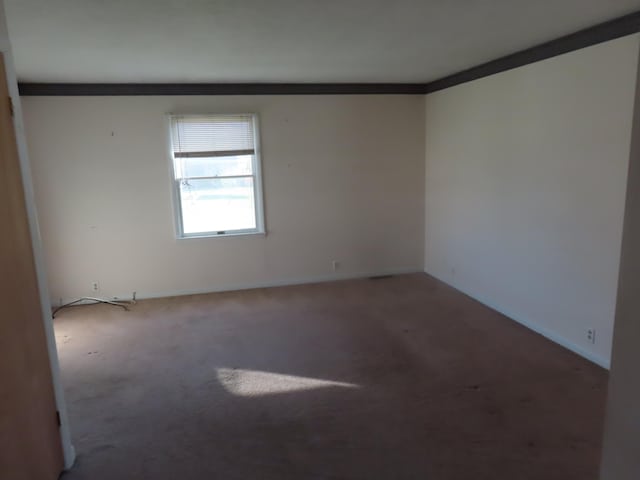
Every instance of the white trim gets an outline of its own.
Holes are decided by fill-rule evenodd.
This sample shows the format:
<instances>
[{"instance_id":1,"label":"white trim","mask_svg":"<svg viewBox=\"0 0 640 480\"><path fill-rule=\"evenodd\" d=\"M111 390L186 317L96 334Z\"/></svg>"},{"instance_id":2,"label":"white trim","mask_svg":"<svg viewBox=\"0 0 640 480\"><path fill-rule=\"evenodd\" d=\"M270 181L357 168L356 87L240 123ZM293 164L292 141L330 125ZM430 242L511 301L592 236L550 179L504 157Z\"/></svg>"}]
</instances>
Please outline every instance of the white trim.
<instances>
[{"instance_id":1,"label":"white trim","mask_svg":"<svg viewBox=\"0 0 640 480\"><path fill-rule=\"evenodd\" d=\"M65 469L71 468L75 460L76 455L71 440L69 421L61 378L60 369L53 327L46 270L38 221L30 166L26 142L20 97L14 67L13 56L8 39L0 38L0 50L4 54L9 92L13 102L14 112L14 125L27 212L40 299L42 319L46 336L56 407L59 413L61 424L59 428ZM0 0L0 21L4 22L4 8ZM0 25L0 29L6 32L5 25Z\"/></svg>"},{"instance_id":2,"label":"white trim","mask_svg":"<svg viewBox=\"0 0 640 480\"><path fill-rule=\"evenodd\" d=\"M165 136L169 173L168 177L171 183L171 206L174 220L173 225L173 234L176 239L181 239L180 232L182 232L181 210L179 186L176 180L175 166L173 154L172 135L172 127L171 120L172 114L165 114Z\"/></svg>"},{"instance_id":3,"label":"white trim","mask_svg":"<svg viewBox=\"0 0 640 480\"><path fill-rule=\"evenodd\" d=\"M496 304L492 301L468 291L453 283L425 270L424 272L433 277L490 308L504 315L510 319L520 324L541 335L559 345L606 369L610 369L610 360L594 353L572 342L552 331L503 308Z\"/></svg>"},{"instance_id":4,"label":"white trim","mask_svg":"<svg viewBox=\"0 0 640 480\"><path fill-rule=\"evenodd\" d=\"M266 230L263 185L262 156L260 132L260 122L258 113L252 113L254 133L254 140L253 173L255 177L254 184L254 198L256 225L257 232L266 233Z\"/></svg>"},{"instance_id":5,"label":"white trim","mask_svg":"<svg viewBox=\"0 0 640 480\"><path fill-rule=\"evenodd\" d=\"M260 282L253 282L238 284L218 286L214 286L198 289L178 290L159 292L142 292L136 291L136 299L139 300L203 294L245 290L299 285L365 278L380 276L409 274L414 273L423 273L420 268L408 267L382 270L369 272L359 272L333 273L326 275L319 275L300 278L290 278L278 280L267 280ZM131 291L120 295L107 297L110 299L123 300L131 299ZM62 305L78 299L77 298L62 298Z\"/></svg>"}]
</instances>

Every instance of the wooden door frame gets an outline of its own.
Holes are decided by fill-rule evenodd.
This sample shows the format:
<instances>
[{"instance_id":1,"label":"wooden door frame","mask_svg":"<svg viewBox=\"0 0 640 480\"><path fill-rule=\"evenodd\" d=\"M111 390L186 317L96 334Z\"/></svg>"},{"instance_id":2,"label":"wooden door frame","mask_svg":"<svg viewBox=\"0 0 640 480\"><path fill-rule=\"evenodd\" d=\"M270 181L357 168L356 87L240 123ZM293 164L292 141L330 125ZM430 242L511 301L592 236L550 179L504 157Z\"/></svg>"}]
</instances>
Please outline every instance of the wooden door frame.
<instances>
[{"instance_id":1,"label":"wooden door frame","mask_svg":"<svg viewBox=\"0 0 640 480\"><path fill-rule=\"evenodd\" d=\"M37 217L37 213L30 166L28 156L19 92L9 40L5 34L3 6L0 2L0 52L4 58L7 84L13 107L13 119L21 173L25 197L25 201L40 298L41 310L47 344L47 348L53 383L56 406L60 420L60 425L59 429L64 459L64 468L69 469L75 461L75 450L71 442L68 416L61 379L59 363L55 339L45 264Z\"/></svg>"}]
</instances>

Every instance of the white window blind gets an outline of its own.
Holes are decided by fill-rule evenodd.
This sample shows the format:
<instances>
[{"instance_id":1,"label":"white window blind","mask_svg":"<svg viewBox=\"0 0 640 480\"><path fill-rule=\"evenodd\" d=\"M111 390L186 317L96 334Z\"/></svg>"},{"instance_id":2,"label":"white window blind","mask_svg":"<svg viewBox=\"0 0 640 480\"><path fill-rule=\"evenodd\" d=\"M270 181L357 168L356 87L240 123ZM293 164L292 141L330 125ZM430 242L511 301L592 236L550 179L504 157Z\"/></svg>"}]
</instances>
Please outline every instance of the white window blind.
<instances>
[{"instance_id":1,"label":"white window blind","mask_svg":"<svg viewBox=\"0 0 640 480\"><path fill-rule=\"evenodd\" d=\"M204 116L172 116L172 133L175 158L213 157L247 155L255 154L254 124L252 115L227 115L223 116L208 115Z\"/></svg>"}]
</instances>

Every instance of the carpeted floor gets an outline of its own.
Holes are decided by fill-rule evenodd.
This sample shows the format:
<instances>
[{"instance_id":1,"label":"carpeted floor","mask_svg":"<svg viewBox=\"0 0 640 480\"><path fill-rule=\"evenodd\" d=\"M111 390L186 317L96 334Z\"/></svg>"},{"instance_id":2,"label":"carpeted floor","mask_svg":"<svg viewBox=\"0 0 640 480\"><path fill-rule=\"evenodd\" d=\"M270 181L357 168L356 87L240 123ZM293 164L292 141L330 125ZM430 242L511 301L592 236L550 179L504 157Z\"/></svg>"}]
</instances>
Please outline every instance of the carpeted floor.
<instances>
[{"instance_id":1,"label":"carpeted floor","mask_svg":"<svg viewBox=\"0 0 640 480\"><path fill-rule=\"evenodd\" d=\"M57 314L55 327L78 460L74 468L62 476L63 480L319 479L538 480L588 480L597 478L607 375L605 371L424 274L141 301L126 312L105 305L72 308Z\"/></svg>"}]
</instances>

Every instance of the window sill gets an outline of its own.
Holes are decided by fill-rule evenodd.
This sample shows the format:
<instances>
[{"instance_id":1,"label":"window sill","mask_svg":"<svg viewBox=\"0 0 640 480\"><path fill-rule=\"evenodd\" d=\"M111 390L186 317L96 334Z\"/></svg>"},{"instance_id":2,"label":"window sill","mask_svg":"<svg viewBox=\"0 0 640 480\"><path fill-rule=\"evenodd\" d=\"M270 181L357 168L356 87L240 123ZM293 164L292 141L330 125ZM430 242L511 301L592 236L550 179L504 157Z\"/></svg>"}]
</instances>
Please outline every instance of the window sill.
<instances>
[{"instance_id":1,"label":"window sill","mask_svg":"<svg viewBox=\"0 0 640 480\"><path fill-rule=\"evenodd\" d=\"M266 231L242 231L240 232L233 232L221 234L209 233L189 235L179 235L175 238L178 240L187 240L200 239L219 238L236 237L247 236L266 236Z\"/></svg>"}]
</instances>

